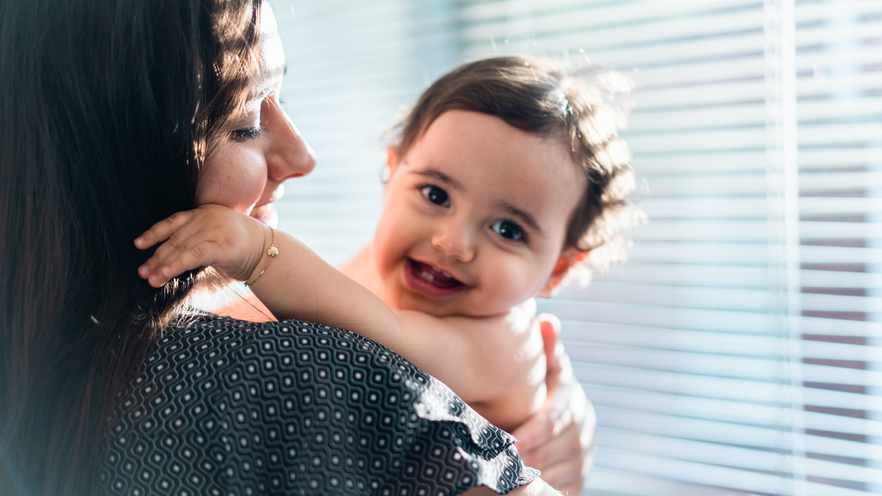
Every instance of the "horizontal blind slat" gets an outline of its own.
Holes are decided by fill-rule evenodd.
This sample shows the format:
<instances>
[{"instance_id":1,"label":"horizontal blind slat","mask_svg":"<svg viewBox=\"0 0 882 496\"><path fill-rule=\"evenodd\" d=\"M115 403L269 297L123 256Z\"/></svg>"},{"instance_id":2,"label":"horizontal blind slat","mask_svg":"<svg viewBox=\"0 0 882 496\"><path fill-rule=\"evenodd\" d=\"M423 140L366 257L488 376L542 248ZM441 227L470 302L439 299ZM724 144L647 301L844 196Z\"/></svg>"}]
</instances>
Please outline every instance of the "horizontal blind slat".
<instances>
[{"instance_id":1,"label":"horizontal blind slat","mask_svg":"<svg viewBox=\"0 0 882 496\"><path fill-rule=\"evenodd\" d=\"M781 337L765 335L725 333L644 326L590 323L574 324L563 336L578 346L598 348L593 354L614 353L608 346L641 348L672 351L670 359L674 364L684 361L694 361L703 360L712 365L714 357L721 359L715 364L722 367L729 355L748 357L780 357ZM803 358L816 359L875 362L882 361L882 347L865 344L853 344L824 341L803 340L797 353ZM775 366L738 358L729 368L738 372L736 376L748 372L753 375L774 376L773 370L756 370ZM641 350L629 349L624 351L639 360ZM578 349L573 349L573 359L581 358ZM690 356L689 353L697 353L703 356Z\"/></svg>"},{"instance_id":2,"label":"horizontal blind slat","mask_svg":"<svg viewBox=\"0 0 882 496\"><path fill-rule=\"evenodd\" d=\"M653 373L679 374L681 379L691 376L700 376L719 379L727 378L738 382L742 387L747 382L765 380L760 374L766 378L779 376L782 363L769 360L765 361L747 358L710 355L678 351L596 345L581 345L570 343L570 348L574 362L601 365L635 371L633 377L639 377ZM804 381L855 386L876 387L882 386L882 371L811 364L802 364L801 374ZM776 351L780 356L781 351L771 348L754 350L752 355L761 356L770 356ZM743 371L742 366L755 366L755 370ZM607 368L608 374L620 369ZM634 386L633 382L620 384ZM860 360L859 356L850 361ZM605 375L603 380L609 379Z\"/></svg>"},{"instance_id":3,"label":"horizontal blind slat","mask_svg":"<svg viewBox=\"0 0 882 496\"><path fill-rule=\"evenodd\" d=\"M670 438L631 432L603 429L598 432L598 443L603 446L622 451L630 451L633 446L641 446L641 451L652 455L715 465L723 465L739 468L766 471L776 466L786 466L790 460L784 454L774 452L688 440ZM882 480L882 470L809 458L804 461L808 466L808 471L815 476L871 483Z\"/></svg>"},{"instance_id":4,"label":"horizontal blind slat","mask_svg":"<svg viewBox=\"0 0 882 496\"><path fill-rule=\"evenodd\" d=\"M674 405L663 410L664 412L684 417L701 416L691 414L691 412L709 411L703 405L708 402L718 404L724 415L721 419L744 423L767 423L780 422L780 413L770 422L767 413L763 409L752 410L753 403L747 405L748 409L743 411L739 408L746 403L724 399L700 397L673 393L649 391L644 389L605 386L584 382L585 391L595 404L634 410L642 409L648 402L654 405ZM800 387L799 392L805 399L806 405L823 408L882 412L882 398L875 395L854 393L809 387ZM759 406L768 407L768 403L758 402Z\"/></svg>"},{"instance_id":5,"label":"horizontal blind slat","mask_svg":"<svg viewBox=\"0 0 882 496\"><path fill-rule=\"evenodd\" d=\"M636 452L623 452L616 450L599 447L597 456L598 460L598 466L622 470L627 470L653 476L673 478L680 480L703 484L723 486L746 491L774 494L782 482L779 477L751 471L729 468L648 455Z\"/></svg>"},{"instance_id":6,"label":"horizontal blind slat","mask_svg":"<svg viewBox=\"0 0 882 496\"><path fill-rule=\"evenodd\" d=\"M779 427L759 427L743 424L722 422L703 419L693 419L597 406L598 418L603 418L604 425L609 428L683 439L701 440L725 444L755 447L761 449L780 449ZM882 460L882 447L876 444L862 443L824 436L809 435L805 437L807 452L852 458L857 457L873 460Z\"/></svg>"},{"instance_id":7,"label":"horizontal blind slat","mask_svg":"<svg viewBox=\"0 0 882 496\"><path fill-rule=\"evenodd\" d=\"M595 276L597 283L607 282L614 283L631 283L666 286L697 286L701 287L756 288L771 287L773 274L768 268L752 267L730 267L718 265L710 266L680 264L676 265L662 264L640 264L636 263L613 268L609 272ZM801 284L803 288L845 288L882 289L882 279L866 272L855 272L820 270L799 270ZM642 236L636 239L652 240L652 237ZM856 239L860 236L852 236L847 239Z\"/></svg>"}]
</instances>

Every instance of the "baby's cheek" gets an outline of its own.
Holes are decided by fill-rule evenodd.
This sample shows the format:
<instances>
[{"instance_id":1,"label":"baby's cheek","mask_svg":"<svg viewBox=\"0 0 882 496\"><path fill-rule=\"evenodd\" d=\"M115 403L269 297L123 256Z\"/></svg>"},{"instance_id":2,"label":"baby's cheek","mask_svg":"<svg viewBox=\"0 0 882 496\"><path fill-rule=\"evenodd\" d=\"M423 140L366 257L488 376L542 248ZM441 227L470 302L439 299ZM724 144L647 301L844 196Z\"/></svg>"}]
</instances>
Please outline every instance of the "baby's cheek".
<instances>
[{"instance_id":1,"label":"baby's cheek","mask_svg":"<svg viewBox=\"0 0 882 496\"><path fill-rule=\"evenodd\" d=\"M494 266L487 279L487 310L492 310L493 313L505 312L529 298L530 278L523 265L511 260L506 260L506 256L498 255L491 260Z\"/></svg>"},{"instance_id":2,"label":"baby's cheek","mask_svg":"<svg viewBox=\"0 0 882 496\"><path fill-rule=\"evenodd\" d=\"M387 205L378 223L373 242L373 248L378 270L390 270L398 261L403 261L407 247L412 244L413 228L407 224L400 213L396 213L394 208Z\"/></svg>"},{"instance_id":3,"label":"baby's cheek","mask_svg":"<svg viewBox=\"0 0 882 496\"><path fill-rule=\"evenodd\" d=\"M381 219L376 230L372 244L372 248L375 265L380 276L384 280L387 278L393 256L390 252L390 246L387 232Z\"/></svg>"}]
</instances>

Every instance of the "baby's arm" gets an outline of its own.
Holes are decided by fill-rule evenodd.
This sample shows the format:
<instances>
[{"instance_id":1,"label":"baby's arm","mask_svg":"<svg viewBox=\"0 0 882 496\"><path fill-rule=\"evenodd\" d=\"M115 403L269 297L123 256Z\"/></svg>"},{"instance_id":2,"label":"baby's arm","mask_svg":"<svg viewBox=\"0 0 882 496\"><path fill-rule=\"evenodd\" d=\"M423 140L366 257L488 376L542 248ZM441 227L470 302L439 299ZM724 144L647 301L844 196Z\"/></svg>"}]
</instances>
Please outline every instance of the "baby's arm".
<instances>
[{"instance_id":1,"label":"baby's arm","mask_svg":"<svg viewBox=\"0 0 882 496\"><path fill-rule=\"evenodd\" d=\"M267 226L248 216L218 205L204 205L194 210L177 213L155 225L135 240L136 247L146 249L158 243L163 242L137 272L154 287L159 287L183 272L210 265L231 279L252 282L251 288L264 304L280 319L296 318L347 329L383 343L381 337L393 343L394 336L401 333L400 323L390 309L371 293L335 269L294 238L278 231L274 232L278 253L271 262L267 252L273 241L273 234Z\"/></svg>"},{"instance_id":2,"label":"baby's arm","mask_svg":"<svg viewBox=\"0 0 882 496\"><path fill-rule=\"evenodd\" d=\"M375 295L324 261L296 239L281 232L274 232L279 254L270 261L267 252L273 236L268 227L248 216L217 205L206 205L194 210L178 213L156 224L134 242L141 250L165 241L138 271L155 288L187 270L211 265L232 279L252 282L251 289L278 319L297 318L346 329L383 344L443 381L468 402L485 401L489 391L500 391L498 384L514 378L513 368L529 365L527 357L517 357L529 336L529 320L520 322L520 332L512 336L513 323L510 316L479 318L457 317L437 318L417 312L401 311L396 315ZM492 339L501 335L507 339Z\"/></svg>"}]
</instances>

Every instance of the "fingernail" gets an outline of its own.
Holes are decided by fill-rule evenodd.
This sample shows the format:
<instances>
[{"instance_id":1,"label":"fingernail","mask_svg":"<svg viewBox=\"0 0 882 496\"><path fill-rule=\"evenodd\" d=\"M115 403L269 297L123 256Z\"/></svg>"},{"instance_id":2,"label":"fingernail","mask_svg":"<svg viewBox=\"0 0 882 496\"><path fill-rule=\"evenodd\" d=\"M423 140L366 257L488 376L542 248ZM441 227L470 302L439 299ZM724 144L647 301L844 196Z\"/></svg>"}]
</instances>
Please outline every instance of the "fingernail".
<instances>
[{"instance_id":1,"label":"fingernail","mask_svg":"<svg viewBox=\"0 0 882 496\"><path fill-rule=\"evenodd\" d=\"M144 240L142 239L144 238L139 236L139 237L136 238L134 242L136 243L134 244L141 244Z\"/></svg>"},{"instance_id":2,"label":"fingernail","mask_svg":"<svg viewBox=\"0 0 882 496\"><path fill-rule=\"evenodd\" d=\"M149 273L149 268L145 265L143 265L138 268L138 273L143 276L147 276Z\"/></svg>"}]
</instances>

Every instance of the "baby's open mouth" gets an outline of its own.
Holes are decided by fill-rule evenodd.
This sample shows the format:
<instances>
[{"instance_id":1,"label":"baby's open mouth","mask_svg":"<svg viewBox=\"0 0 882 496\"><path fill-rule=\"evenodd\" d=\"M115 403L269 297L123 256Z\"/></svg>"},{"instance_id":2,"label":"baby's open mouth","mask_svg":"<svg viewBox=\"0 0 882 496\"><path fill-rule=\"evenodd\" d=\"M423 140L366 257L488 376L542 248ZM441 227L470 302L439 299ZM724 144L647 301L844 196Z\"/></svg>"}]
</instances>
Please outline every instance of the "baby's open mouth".
<instances>
[{"instance_id":1,"label":"baby's open mouth","mask_svg":"<svg viewBox=\"0 0 882 496\"><path fill-rule=\"evenodd\" d=\"M419 286L427 286L446 292L453 291L466 288L466 285L449 274L436 268L431 265L408 258L407 262L409 274L414 282L423 283Z\"/></svg>"}]
</instances>

